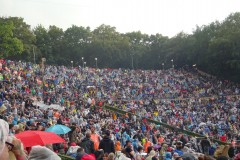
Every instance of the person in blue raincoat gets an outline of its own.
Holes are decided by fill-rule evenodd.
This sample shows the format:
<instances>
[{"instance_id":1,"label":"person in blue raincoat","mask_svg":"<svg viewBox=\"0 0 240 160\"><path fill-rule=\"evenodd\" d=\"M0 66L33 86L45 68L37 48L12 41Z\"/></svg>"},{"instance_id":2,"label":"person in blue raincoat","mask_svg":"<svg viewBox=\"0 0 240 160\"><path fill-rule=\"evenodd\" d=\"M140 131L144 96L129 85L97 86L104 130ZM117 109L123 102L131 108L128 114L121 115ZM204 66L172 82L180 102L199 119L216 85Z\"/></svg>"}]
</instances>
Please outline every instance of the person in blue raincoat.
<instances>
[{"instance_id":1,"label":"person in blue raincoat","mask_svg":"<svg viewBox=\"0 0 240 160\"><path fill-rule=\"evenodd\" d=\"M132 143L134 151L135 152L136 152L138 148L138 144L139 142L137 138L133 139Z\"/></svg>"},{"instance_id":2,"label":"person in blue raincoat","mask_svg":"<svg viewBox=\"0 0 240 160\"><path fill-rule=\"evenodd\" d=\"M126 141L130 141L131 139L129 135L125 132L124 132L122 136L122 141L121 142L122 146L125 146L126 145Z\"/></svg>"}]
</instances>

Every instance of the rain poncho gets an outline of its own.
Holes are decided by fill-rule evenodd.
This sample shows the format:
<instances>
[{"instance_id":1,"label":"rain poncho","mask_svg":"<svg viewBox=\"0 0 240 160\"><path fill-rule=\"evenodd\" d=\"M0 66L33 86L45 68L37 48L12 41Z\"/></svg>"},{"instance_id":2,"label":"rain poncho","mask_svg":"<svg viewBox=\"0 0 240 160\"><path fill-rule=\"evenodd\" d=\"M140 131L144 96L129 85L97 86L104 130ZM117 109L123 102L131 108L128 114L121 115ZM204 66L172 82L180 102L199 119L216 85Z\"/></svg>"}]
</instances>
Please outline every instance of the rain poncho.
<instances>
[{"instance_id":1,"label":"rain poncho","mask_svg":"<svg viewBox=\"0 0 240 160\"><path fill-rule=\"evenodd\" d=\"M1 119L0 120L0 155L1 155L5 146L5 142L7 141L9 130L9 126L7 122Z\"/></svg>"},{"instance_id":2,"label":"rain poncho","mask_svg":"<svg viewBox=\"0 0 240 160\"><path fill-rule=\"evenodd\" d=\"M31 151L29 155L29 160L61 160L61 158L55 153L49 149L45 147L41 146L33 146Z\"/></svg>"}]
</instances>

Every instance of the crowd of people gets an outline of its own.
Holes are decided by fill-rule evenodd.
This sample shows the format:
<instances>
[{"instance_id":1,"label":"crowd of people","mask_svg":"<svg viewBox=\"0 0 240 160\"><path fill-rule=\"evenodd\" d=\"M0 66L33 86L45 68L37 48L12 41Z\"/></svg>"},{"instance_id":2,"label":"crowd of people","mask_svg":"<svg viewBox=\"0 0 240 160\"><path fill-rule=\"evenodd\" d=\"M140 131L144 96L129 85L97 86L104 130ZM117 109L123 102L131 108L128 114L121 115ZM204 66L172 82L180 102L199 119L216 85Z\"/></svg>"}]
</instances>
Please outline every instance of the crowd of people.
<instances>
[{"instance_id":1,"label":"crowd of people","mask_svg":"<svg viewBox=\"0 0 240 160\"><path fill-rule=\"evenodd\" d=\"M60 159L56 153L67 155L77 160L93 159L126 160L124 159L146 160L159 159L163 160L198 159L240 159L238 144L240 137L239 131L240 127L240 85L226 80L219 80L215 78L200 74L196 68L187 67L180 69L156 70L103 69L90 68L41 65L23 62L18 62L1 59L0 64L0 120L0 159L7 159L9 150L16 159ZM22 143L13 135L29 130L37 130L44 131L55 124L61 124L72 128L70 132L61 136L65 139L67 143L42 146L33 146L28 152ZM202 134L205 138L196 137L168 129L163 126L149 123L146 118L162 122L180 129ZM126 111L131 114L122 114L105 109L105 105ZM213 138L229 144L225 145L214 143ZM47 154L37 155L43 152Z\"/></svg>"}]
</instances>

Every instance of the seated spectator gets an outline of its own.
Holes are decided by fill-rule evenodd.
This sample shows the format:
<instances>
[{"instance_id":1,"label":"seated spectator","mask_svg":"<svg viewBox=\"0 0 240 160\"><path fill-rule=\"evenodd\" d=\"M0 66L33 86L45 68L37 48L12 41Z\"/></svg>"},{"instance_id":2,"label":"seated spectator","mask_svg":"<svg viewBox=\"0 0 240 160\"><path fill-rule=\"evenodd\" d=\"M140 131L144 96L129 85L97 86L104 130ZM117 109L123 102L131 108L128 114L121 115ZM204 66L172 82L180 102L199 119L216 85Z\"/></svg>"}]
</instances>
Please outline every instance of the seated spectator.
<instances>
[{"instance_id":1,"label":"seated spectator","mask_svg":"<svg viewBox=\"0 0 240 160\"><path fill-rule=\"evenodd\" d=\"M114 160L115 157L114 153L110 153L108 156L108 160Z\"/></svg>"},{"instance_id":2,"label":"seated spectator","mask_svg":"<svg viewBox=\"0 0 240 160\"><path fill-rule=\"evenodd\" d=\"M145 160L157 160L156 153L154 150L150 150L152 151L150 152Z\"/></svg>"},{"instance_id":3,"label":"seated spectator","mask_svg":"<svg viewBox=\"0 0 240 160\"><path fill-rule=\"evenodd\" d=\"M175 151L174 149L174 154L175 152L178 153L179 156L182 156L183 154L182 147L182 143L181 142L177 142L176 147Z\"/></svg>"},{"instance_id":4,"label":"seated spectator","mask_svg":"<svg viewBox=\"0 0 240 160\"><path fill-rule=\"evenodd\" d=\"M76 145L74 145L71 143L69 148L66 154L69 156L74 157L72 158L76 158L77 154L77 152L80 147Z\"/></svg>"}]
</instances>

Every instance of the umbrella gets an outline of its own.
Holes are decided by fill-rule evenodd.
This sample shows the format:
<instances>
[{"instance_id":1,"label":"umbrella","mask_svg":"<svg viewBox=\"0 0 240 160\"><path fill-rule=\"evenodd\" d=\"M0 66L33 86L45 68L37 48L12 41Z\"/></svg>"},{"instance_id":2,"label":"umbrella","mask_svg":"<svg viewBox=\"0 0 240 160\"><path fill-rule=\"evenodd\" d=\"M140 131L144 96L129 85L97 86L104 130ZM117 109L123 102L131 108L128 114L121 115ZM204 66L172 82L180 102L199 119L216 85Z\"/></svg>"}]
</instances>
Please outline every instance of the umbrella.
<instances>
[{"instance_id":1,"label":"umbrella","mask_svg":"<svg viewBox=\"0 0 240 160\"><path fill-rule=\"evenodd\" d=\"M66 141L60 137L56 134L51 132L37 131L25 131L15 135L15 137L21 140L25 148L26 147L31 147L36 145L40 145L43 146L48 144L61 143L62 143Z\"/></svg>"},{"instance_id":2,"label":"umbrella","mask_svg":"<svg viewBox=\"0 0 240 160\"><path fill-rule=\"evenodd\" d=\"M53 132L57 134L65 134L71 131L72 130L68 127L64 125L60 125L56 124L57 125L52 126L45 131L49 132Z\"/></svg>"}]
</instances>

